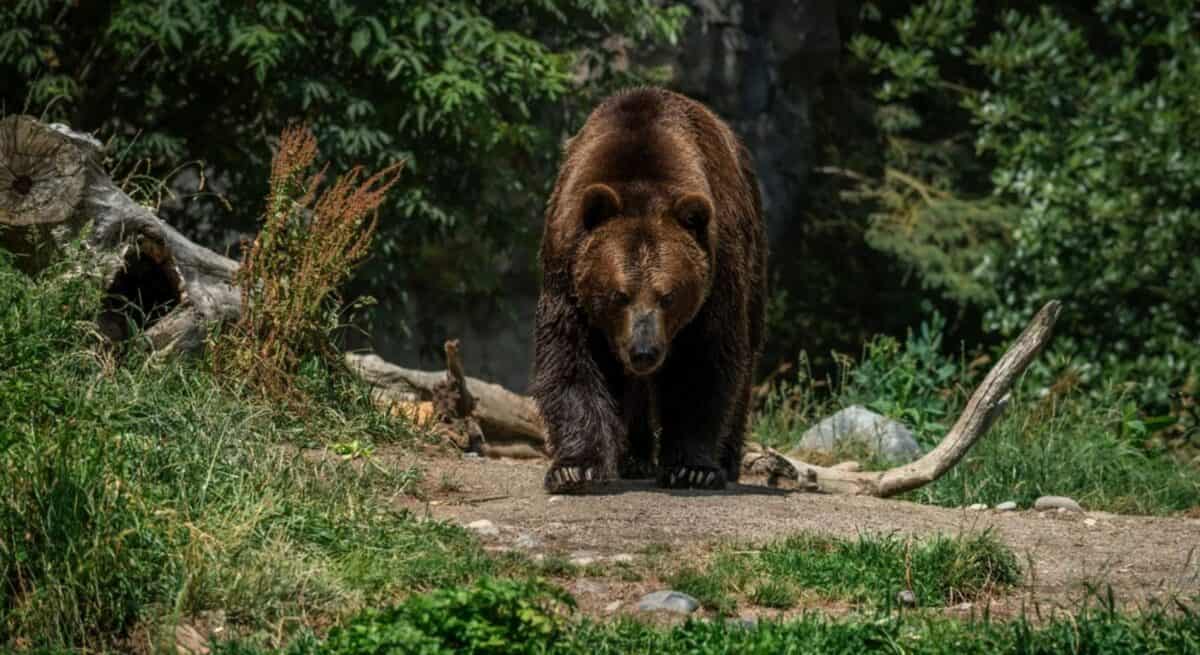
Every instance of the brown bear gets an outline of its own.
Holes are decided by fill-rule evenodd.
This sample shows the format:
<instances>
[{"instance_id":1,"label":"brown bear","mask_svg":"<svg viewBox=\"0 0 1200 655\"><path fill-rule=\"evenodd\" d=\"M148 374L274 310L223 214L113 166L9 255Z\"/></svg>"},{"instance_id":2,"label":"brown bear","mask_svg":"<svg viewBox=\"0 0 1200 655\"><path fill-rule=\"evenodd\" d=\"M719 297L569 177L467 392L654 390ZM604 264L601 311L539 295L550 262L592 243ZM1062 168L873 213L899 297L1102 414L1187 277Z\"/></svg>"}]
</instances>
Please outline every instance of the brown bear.
<instances>
[{"instance_id":1,"label":"brown bear","mask_svg":"<svg viewBox=\"0 0 1200 655\"><path fill-rule=\"evenodd\" d=\"M757 181L749 155L729 127L702 104L666 89L642 88L619 93L603 101L565 146L565 157L547 206L540 254L543 278L536 316L533 394L546 424L553 461L543 483L549 492L581 491L594 482L654 472L655 433L658 429L657 480L660 487L717 489L738 478L753 375L763 338L767 248Z\"/></svg>"}]
</instances>

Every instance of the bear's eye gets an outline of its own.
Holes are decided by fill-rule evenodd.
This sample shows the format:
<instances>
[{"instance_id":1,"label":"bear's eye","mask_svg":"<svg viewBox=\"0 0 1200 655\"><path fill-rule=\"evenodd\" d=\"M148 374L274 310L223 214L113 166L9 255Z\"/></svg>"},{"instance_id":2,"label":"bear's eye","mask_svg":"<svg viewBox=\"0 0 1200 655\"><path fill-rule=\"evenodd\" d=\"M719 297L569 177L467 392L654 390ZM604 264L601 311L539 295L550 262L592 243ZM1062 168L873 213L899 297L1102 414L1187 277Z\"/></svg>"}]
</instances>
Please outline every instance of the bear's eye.
<instances>
[{"instance_id":1,"label":"bear's eye","mask_svg":"<svg viewBox=\"0 0 1200 655\"><path fill-rule=\"evenodd\" d=\"M674 292L667 292L660 297L660 303L661 307L665 308L669 308L672 304L675 298Z\"/></svg>"},{"instance_id":2,"label":"bear's eye","mask_svg":"<svg viewBox=\"0 0 1200 655\"><path fill-rule=\"evenodd\" d=\"M627 306L630 302L630 296L626 293L618 291L614 293L614 301L617 305L622 307Z\"/></svg>"}]
</instances>

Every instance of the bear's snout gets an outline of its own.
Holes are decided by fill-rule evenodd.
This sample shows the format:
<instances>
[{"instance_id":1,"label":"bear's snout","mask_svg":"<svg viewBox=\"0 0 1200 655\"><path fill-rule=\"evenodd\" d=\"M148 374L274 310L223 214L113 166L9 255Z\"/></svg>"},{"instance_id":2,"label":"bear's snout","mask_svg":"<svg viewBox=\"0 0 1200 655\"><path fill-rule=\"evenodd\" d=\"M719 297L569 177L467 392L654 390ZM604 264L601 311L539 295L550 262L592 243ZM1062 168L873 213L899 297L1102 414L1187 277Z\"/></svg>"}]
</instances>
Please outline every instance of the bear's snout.
<instances>
[{"instance_id":1,"label":"bear's snout","mask_svg":"<svg viewBox=\"0 0 1200 655\"><path fill-rule=\"evenodd\" d=\"M641 375L652 373L661 364L664 353L663 338L656 313L652 311L647 311L637 315L633 322L631 338L628 353L628 361L631 372Z\"/></svg>"}]
</instances>

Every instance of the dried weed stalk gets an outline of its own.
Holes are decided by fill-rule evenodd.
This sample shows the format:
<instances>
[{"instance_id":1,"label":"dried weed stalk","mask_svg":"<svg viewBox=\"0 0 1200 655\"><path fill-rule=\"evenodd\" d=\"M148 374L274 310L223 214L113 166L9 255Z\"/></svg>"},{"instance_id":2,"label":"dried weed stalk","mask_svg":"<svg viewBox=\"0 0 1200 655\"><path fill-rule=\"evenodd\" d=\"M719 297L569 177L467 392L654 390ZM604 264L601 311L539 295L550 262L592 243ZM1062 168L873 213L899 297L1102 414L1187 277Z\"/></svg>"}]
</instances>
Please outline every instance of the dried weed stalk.
<instances>
[{"instance_id":1,"label":"dried weed stalk","mask_svg":"<svg viewBox=\"0 0 1200 655\"><path fill-rule=\"evenodd\" d=\"M327 166L312 173L317 155L317 140L307 127L295 126L285 129L273 161L265 212L260 233L244 253L237 279L242 292L242 318L217 338L211 352L217 369L275 398L303 400L294 383L303 359L314 354L333 367L341 363L330 334L338 326L339 288L348 280L354 268L367 256L378 221L377 209L398 179L403 163L398 163L365 178L362 167L355 167L321 192Z\"/></svg>"}]
</instances>

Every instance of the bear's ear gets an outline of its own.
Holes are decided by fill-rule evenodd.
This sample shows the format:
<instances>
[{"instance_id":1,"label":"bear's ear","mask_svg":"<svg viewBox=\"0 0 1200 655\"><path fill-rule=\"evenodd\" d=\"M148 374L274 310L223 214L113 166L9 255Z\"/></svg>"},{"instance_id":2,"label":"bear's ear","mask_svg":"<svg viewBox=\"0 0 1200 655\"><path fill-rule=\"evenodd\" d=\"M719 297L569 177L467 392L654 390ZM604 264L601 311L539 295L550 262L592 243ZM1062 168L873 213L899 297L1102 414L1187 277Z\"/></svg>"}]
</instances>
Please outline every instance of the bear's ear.
<instances>
[{"instance_id":1,"label":"bear's ear","mask_svg":"<svg viewBox=\"0 0 1200 655\"><path fill-rule=\"evenodd\" d=\"M706 241L707 227L712 218L714 211L713 205L709 199L701 194L690 193L682 196L673 204L672 213L676 220L686 229L694 234L702 243Z\"/></svg>"},{"instance_id":2,"label":"bear's ear","mask_svg":"<svg viewBox=\"0 0 1200 655\"><path fill-rule=\"evenodd\" d=\"M621 201L616 191L608 185L602 184L594 184L589 186L583 191L581 204L582 218L585 230L591 231L608 220L620 214L621 210Z\"/></svg>"}]
</instances>

